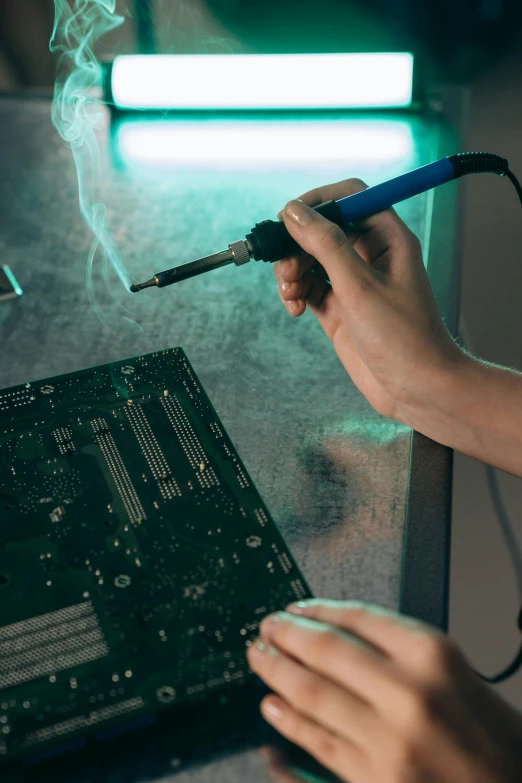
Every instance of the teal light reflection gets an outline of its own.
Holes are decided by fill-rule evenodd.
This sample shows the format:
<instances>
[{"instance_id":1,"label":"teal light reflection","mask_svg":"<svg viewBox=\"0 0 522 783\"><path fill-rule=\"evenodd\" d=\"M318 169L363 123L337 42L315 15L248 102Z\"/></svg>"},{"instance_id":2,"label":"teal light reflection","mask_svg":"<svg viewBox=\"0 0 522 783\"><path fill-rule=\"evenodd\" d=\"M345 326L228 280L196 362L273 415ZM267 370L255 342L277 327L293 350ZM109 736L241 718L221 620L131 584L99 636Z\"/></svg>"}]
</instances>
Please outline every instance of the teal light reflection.
<instances>
[{"instance_id":1,"label":"teal light reflection","mask_svg":"<svg viewBox=\"0 0 522 783\"><path fill-rule=\"evenodd\" d=\"M325 434L326 439L335 439L338 435L344 439L349 438L351 442L359 444L368 444L374 447L386 447L398 439L411 435L411 428L401 423L381 416L377 417L376 418L373 412L347 421L341 421L326 429Z\"/></svg>"},{"instance_id":2,"label":"teal light reflection","mask_svg":"<svg viewBox=\"0 0 522 783\"><path fill-rule=\"evenodd\" d=\"M413 156L414 146L411 124L407 120L393 119L352 119L224 119L220 118L200 120L133 120L121 122L116 130L116 148L120 159L125 165L142 164L153 167L198 168L285 167L315 168L327 165L338 166L340 172L348 166L364 163L381 166L400 164L408 165Z\"/></svg>"}]
</instances>

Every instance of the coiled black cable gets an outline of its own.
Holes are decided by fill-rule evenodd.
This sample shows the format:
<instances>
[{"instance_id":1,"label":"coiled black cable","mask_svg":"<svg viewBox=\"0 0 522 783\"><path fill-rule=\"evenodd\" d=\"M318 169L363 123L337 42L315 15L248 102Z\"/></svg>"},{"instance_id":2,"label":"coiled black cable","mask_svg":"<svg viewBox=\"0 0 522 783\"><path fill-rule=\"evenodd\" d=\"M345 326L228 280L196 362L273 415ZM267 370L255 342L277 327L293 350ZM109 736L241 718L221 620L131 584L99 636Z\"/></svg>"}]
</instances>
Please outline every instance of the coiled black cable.
<instances>
[{"instance_id":1,"label":"coiled black cable","mask_svg":"<svg viewBox=\"0 0 522 783\"><path fill-rule=\"evenodd\" d=\"M481 680L490 684L495 684L504 681L514 675L522 666L522 641L518 652L511 663L506 667L495 675L491 676L487 676L477 672L475 672ZM522 635L522 606L519 612L517 625Z\"/></svg>"},{"instance_id":2,"label":"coiled black cable","mask_svg":"<svg viewBox=\"0 0 522 783\"><path fill-rule=\"evenodd\" d=\"M476 173L493 173L502 176L506 176L509 170L509 165L507 160L493 153L479 152L464 152L449 156L451 162L455 171L456 178L464 175Z\"/></svg>"}]
</instances>

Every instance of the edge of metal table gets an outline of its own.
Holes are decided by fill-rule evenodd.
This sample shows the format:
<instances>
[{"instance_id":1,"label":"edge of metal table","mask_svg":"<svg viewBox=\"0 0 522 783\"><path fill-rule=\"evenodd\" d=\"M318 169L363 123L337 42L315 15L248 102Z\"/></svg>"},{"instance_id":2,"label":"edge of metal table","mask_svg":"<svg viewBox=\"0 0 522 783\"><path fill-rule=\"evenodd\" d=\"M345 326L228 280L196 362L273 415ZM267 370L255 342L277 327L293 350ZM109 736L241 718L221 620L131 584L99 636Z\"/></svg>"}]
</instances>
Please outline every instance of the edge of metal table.
<instances>
[{"instance_id":1,"label":"edge of metal table","mask_svg":"<svg viewBox=\"0 0 522 783\"><path fill-rule=\"evenodd\" d=\"M446 631L448 627L449 580L451 533L453 450L431 440L415 430L412 434L408 490L402 560L399 608L402 613L420 619ZM453 337L458 337L458 327L460 284L460 240L459 231L461 203L459 188L456 182L447 187L433 190L432 223L441 228L432 234L427 254L429 278L445 324ZM467 111L467 91L462 88L443 88L432 96L432 101L439 103L445 119L443 124L435 157L442 157L453 153L459 149L465 127Z\"/></svg>"}]
</instances>

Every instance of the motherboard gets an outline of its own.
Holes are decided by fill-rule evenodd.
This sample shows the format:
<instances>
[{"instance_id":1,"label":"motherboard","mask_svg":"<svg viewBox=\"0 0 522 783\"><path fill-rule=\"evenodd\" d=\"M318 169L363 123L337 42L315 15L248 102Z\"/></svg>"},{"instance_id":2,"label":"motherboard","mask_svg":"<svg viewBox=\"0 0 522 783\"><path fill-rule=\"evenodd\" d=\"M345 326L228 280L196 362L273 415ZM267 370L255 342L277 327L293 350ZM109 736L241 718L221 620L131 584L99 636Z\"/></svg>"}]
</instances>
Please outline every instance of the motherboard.
<instances>
[{"instance_id":1,"label":"motherboard","mask_svg":"<svg viewBox=\"0 0 522 783\"><path fill-rule=\"evenodd\" d=\"M176 348L0 391L0 762L71 741L92 742L105 727L133 718L152 716L197 700L204 710L205 696L243 687L253 677L246 664L245 649L257 635L259 622L268 613L311 594L182 349Z\"/></svg>"}]
</instances>

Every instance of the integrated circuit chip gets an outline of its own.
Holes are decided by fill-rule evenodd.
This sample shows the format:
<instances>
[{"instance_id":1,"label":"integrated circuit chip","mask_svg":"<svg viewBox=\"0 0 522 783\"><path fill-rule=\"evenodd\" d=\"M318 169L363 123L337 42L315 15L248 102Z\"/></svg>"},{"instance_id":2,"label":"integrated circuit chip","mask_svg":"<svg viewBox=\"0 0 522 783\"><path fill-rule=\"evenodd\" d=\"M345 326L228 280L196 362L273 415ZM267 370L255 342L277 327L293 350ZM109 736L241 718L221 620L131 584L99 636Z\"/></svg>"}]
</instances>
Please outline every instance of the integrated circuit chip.
<instances>
[{"instance_id":1,"label":"integrated circuit chip","mask_svg":"<svg viewBox=\"0 0 522 783\"><path fill-rule=\"evenodd\" d=\"M176 348L0 391L0 763L77 738L91 741L98 730L132 716L145 717L184 707L197 699L204 706L206 696L240 690L253 678L246 665L245 648L257 634L259 622L267 613L310 594L288 550L181 348Z\"/></svg>"}]
</instances>

